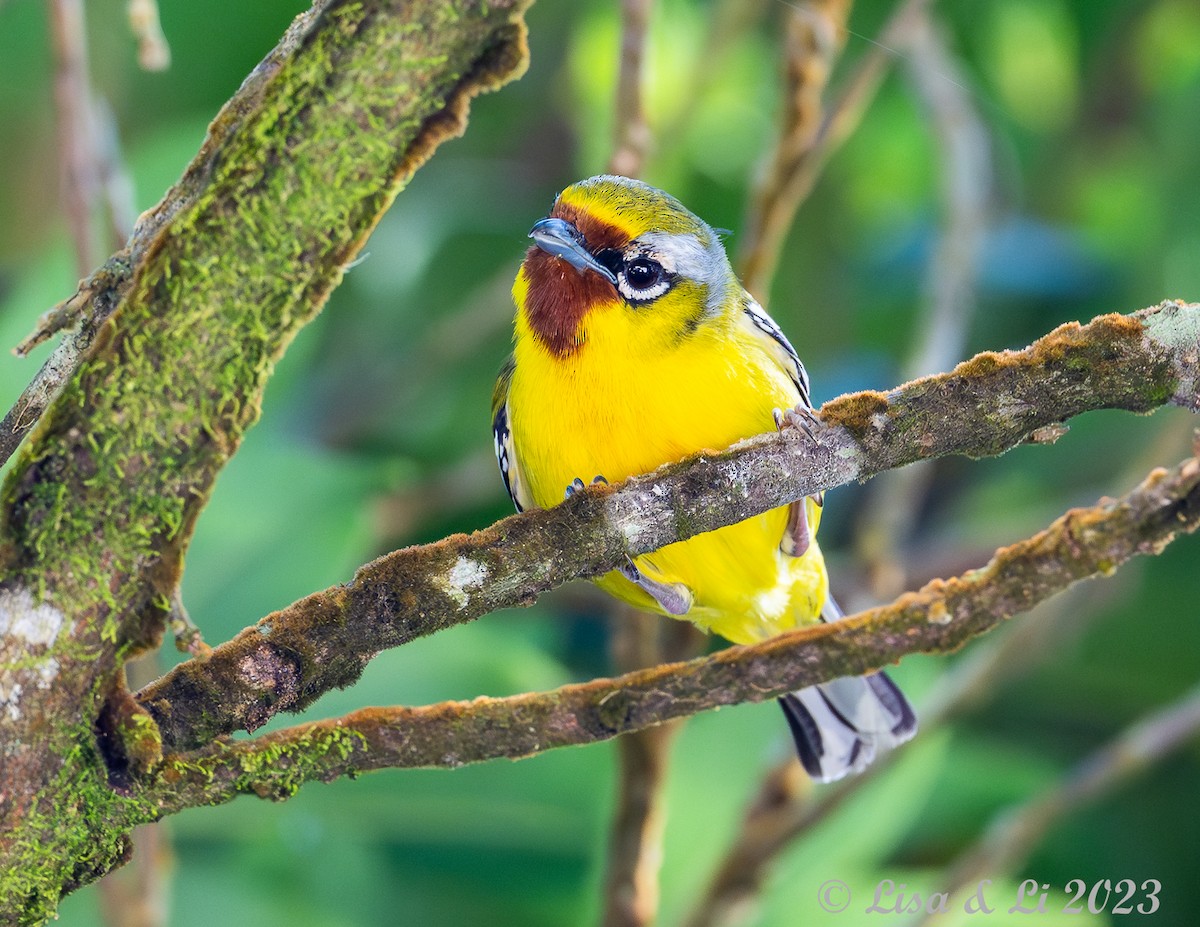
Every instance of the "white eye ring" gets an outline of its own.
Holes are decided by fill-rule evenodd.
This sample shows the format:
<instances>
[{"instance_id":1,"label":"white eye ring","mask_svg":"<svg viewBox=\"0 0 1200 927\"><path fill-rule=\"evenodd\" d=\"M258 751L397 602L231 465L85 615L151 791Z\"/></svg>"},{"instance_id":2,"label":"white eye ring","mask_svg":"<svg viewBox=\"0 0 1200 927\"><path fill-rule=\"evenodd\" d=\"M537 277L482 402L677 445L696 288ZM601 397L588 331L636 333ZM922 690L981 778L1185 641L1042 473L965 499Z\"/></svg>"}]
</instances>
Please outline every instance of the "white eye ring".
<instances>
[{"instance_id":1,"label":"white eye ring","mask_svg":"<svg viewBox=\"0 0 1200 927\"><path fill-rule=\"evenodd\" d=\"M643 256L630 261L617 274L617 287L620 292L627 300L635 302L647 302L657 298L667 292L671 286L671 281L666 270L660 262ZM641 269L652 269L655 276L654 282L647 286L636 287L629 282L629 271L634 264L642 265Z\"/></svg>"},{"instance_id":2,"label":"white eye ring","mask_svg":"<svg viewBox=\"0 0 1200 927\"><path fill-rule=\"evenodd\" d=\"M618 290L628 300L634 302L646 302L657 298L667 292L670 288L670 284L666 279L662 280L650 288L636 289L630 287L623 274L618 276Z\"/></svg>"}]
</instances>

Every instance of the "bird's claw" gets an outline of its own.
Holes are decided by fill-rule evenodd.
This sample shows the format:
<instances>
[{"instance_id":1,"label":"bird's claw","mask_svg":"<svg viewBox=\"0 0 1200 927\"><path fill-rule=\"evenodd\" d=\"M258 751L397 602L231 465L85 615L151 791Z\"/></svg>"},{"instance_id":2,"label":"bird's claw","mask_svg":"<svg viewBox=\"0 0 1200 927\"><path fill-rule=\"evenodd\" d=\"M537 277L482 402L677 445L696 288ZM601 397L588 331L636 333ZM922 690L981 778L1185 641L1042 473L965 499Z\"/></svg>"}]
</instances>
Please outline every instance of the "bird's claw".
<instances>
[{"instance_id":1,"label":"bird's claw","mask_svg":"<svg viewBox=\"0 0 1200 927\"><path fill-rule=\"evenodd\" d=\"M564 499L569 499L577 493L587 488L586 484L577 476L565 489ZM602 475L598 475L593 478L591 485L601 484L607 485L609 481Z\"/></svg>"},{"instance_id":2,"label":"bird's claw","mask_svg":"<svg viewBox=\"0 0 1200 927\"><path fill-rule=\"evenodd\" d=\"M803 556L808 550L812 540L805 498L790 504L787 524L780 548L784 554L795 557ZM804 403L786 410L774 409L773 415L777 430L782 435L785 428L792 428L803 432L809 440L815 442L820 441L814 428L822 423L813 409ZM823 504L823 492L810 497L818 507Z\"/></svg>"},{"instance_id":3,"label":"bird's claw","mask_svg":"<svg viewBox=\"0 0 1200 927\"><path fill-rule=\"evenodd\" d=\"M684 583L666 583L650 578L640 571L632 559L627 556L625 562L617 568L618 572L653 598L664 612L673 616L685 615L691 608L694 598L692 591Z\"/></svg>"},{"instance_id":4,"label":"bird's claw","mask_svg":"<svg viewBox=\"0 0 1200 927\"><path fill-rule=\"evenodd\" d=\"M820 425L820 420L813 409L806 405L802 404L783 410L776 408L773 412L774 421L778 432L782 433L786 426L800 430L811 440L817 440L814 427Z\"/></svg>"}]
</instances>

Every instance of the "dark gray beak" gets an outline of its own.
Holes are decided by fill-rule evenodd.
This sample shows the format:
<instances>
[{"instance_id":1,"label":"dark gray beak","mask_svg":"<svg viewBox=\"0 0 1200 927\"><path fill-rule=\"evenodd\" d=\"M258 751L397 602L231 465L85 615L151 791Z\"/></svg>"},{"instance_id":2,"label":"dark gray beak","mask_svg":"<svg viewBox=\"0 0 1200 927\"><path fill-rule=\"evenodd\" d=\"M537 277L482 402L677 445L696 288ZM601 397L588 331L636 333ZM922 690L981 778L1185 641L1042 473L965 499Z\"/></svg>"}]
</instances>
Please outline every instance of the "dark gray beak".
<instances>
[{"instance_id":1,"label":"dark gray beak","mask_svg":"<svg viewBox=\"0 0 1200 927\"><path fill-rule=\"evenodd\" d=\"M614 285L618 282L613 272L603 265L584 247L582 236L575 226L561 218L546 218L539 221L532 227L529 236L541 250L566 261L582 274L587 270L592 270Z\"/></svg>"}]
</instances>

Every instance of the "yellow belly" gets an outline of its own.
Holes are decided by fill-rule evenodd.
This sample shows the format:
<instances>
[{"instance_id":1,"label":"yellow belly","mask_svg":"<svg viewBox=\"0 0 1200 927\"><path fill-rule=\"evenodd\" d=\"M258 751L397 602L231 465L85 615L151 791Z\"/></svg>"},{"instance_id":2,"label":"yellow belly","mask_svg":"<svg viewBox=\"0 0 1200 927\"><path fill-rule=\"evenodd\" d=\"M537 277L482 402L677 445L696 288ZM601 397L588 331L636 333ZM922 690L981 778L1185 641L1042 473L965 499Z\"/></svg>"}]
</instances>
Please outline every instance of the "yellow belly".
<instances>
[{"instance_id":1,"label":"yellow belly","mask_svg":"<svg viewBox=\"0 0 1200 927\"><path fill-rule=\"evenodd\" d=\"M782 508L747 521L668 546L652 554L634 559L640 571L658 581L686 583L696 598L686 618L707 631L715 632L736 643L751 643L815 620L827 596L827 576L820 552L815 541L803 557L797 558L784 555L778 550L786 515ZM615 571L599 579L596 584L612 594L639 607L661 612L651 597Z\"/></svg>"},{"instance_id":2,"label":"yellow belly","mask_svg":"<svg viewBox=\"0 0 1200 927\"><path fill-rule=\"evenodd\" d=\"M530 338L518 338L515 370L509 394L512 433L521 471L537 505L548 508L562 501L566 487L577 477L587 483L599 475L612 483L705 450L720 450L742 438L774 428L772 409L794 405L799 396L789 378L753 340L713 326L676 345L642 344L626 313L613 309L590 321L586 345L566 359L551 356ZM694 604L686 618L735 642L748 643L816 619L827 593L826 571L815 541L803 558L789 557L778 550L787 518L783 507L718 531L703 534L636 559L637 568L654 580L684 583L693 592ZM601 588L648 611L661 611L651 597L619 574L611 573L597 581ZM815 533L819 508L808 501L809 522Z\"/></svg>"}]
</instances>

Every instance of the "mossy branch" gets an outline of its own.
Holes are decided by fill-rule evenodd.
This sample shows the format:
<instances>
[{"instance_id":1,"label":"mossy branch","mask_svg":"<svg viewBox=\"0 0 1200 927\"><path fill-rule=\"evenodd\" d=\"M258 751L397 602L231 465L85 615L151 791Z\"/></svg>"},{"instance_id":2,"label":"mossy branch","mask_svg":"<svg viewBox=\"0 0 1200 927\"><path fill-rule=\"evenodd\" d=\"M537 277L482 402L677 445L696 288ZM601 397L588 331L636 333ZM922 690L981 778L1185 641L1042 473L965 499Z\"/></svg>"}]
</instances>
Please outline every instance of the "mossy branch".
<instances>
[{"instance_id":1,"label":"mossy branch","mask_svg":"<svg viewBox=\"0 0 1200 927\"><path fill-rule=\"evenodd\" d=\"M1034 537L1000 549L985 567L948 580L937 580L891 604L837 622L797 630L753 646L734 647L697 660L661 666L546 692L411 708L366 708L338 719L297 726L247 741L222 740L187 754L167 756L150 804L164 814L195 805L219 803L243 793L275 798L290 796L304 781L329 779L373 769L399 767L453 767L499 757L523 757L561 746L585 744L718 707L768 699L806 685L883 667L911 653L947 653L1082 579L1107 574L1136 555L1156 553L1177 536L1200 527L1200 462L1192 457L1170 471L1156 470L1125 497L1070 511Z\"/></svg>"},{"instance_id":2,"label":"mossy branch","mask_svg":"<svg viewBox=\"0 0 1200 927\"><path fill-rule=\"evenodd\" d=\"M157 728L124 690L122 664L132 652L158 643L196 519L218 474L258 416L261 395L274 364L300 328L316 314L394 195L442 141L463 131L469 99L522 73L527 59L521 14L532 0L320 0L294 24L218 115L198 156L160 204L141 218L127 247L82 284L63 312L82 321L5 421L10 444L46 408L13 465L0 497L0 828L0 923L37 923L51 915L61 893L110 869L126 853L126 834L112 822L123 816L128 783L159 758ZM68 824L54 817L62 807L85 808Z\"/></svg>"},{"instance_id":3,"label":"mossy branch","mask_svg":"<svg viewBox=\"0 0 1200 927\"><path fill-rule=\"evenodd\" d=\"M255 729L278 711L301 709L330 688L350 685L375 653L500 608L527 603L544 591L575 577L599 575L632 556L745 518L802 497L918 460L952 454L988 456L1044 435L1046 429L1085 411L1109 407L1144 412L1171 401L1193 409L1200 366L1200 305L1169 302L1128 316L1107 315L1086 325L1064 324L1023 351L981 354L948 373L917 380L886 393L860 393L833 400L823 408L812 439L792 429L747 440L726 451L692 459L617 486L594 488L553 509L517 515L473 534L391 553L361 568L350 583L312 595L268 617L213 651L209 659L184 663L137 695L159 724L167 750L189 750L236 729Z\"/></svg>"}]
</instances>

